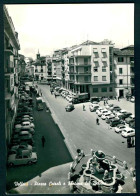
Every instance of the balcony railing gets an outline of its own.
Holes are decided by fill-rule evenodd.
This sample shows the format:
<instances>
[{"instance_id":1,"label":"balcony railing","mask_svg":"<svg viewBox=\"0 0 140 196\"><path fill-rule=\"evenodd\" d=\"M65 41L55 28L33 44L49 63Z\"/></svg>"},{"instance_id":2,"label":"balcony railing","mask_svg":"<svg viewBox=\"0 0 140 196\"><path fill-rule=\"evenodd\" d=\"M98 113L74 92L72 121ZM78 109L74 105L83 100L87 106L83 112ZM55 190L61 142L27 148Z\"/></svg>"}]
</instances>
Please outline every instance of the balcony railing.
<instances>
[{"instance_id":1,"label":"balcony railing","mask_svg":"<svg viewBox=\"0 0 140 196\"><path fill-rule=\"evenodd\" d=\"M10 74L14 73L14 68L12 67L13 68L9 67L6 67L5 70L5 74Z\"/></svg>"},{"instance_id":2,"label":"balcony railing","mask_svg":"<svg viewBox=\"0 0 140 196\"><path fill-rule=\"evenodd\" d=\"M76 84L90 84L92 82L90 80L86 81L85 80L83 81L75 81Z\"/></svg>"},{"instance_id":3,"label":"balcony railing","mask_svg":"<svg viewBox=\"0 0 140 196\"><path fill-rule=\"evenodd\" d=\"M72 75L76 73L77 72L71 71L70 71L67 73Z\"/></svg>"},{"instance_id":4,"label":"balcony railing","mask_svg":"<svg viewBox=\"0 0 140 196\"><path fill-rule=\"evenodd\" d=\"M10 91L11 95L11 97L14 93L14 88Z\"/></svg>"},{"instance_id":5,"label":"balcony railing","mask_svg":"<svg viewBox=\"0 0 140 196\"><path fill-rule=\"evenodd\" d=\"M91 64L90 63L84 64L80 63L82 64L78 63L74 65L77 66L83 66L88 67L86 66L91 66Z\"/></svg>"},{"instance_id":6,"label":"balcony railing","mask_svg":"<svg viewBox=\"0 0 140 196\"><path fill-rule=\"evenodd\" d=\"M69 63L68 66L74 66L74 63Z\"/></svg>"},{"instance_id":7,"label":"balcony railing","mask_svg":"<svg viewBox=\"0 0 140 196\"><path fill-rule=\"evenodd\" d=\"M76 75L91 75L91 72L76 72Z\"/></svg>"},{"instance_id":8,"label":"balcony railing","mask_svg":"<svg viewBox=\"0 0 140 196\"><path fill-rule=\"evenodd\" d=\"M10 55L14 55L13 48L12 46L7 46L4 51Z\"/></svg>"}]
</instances>

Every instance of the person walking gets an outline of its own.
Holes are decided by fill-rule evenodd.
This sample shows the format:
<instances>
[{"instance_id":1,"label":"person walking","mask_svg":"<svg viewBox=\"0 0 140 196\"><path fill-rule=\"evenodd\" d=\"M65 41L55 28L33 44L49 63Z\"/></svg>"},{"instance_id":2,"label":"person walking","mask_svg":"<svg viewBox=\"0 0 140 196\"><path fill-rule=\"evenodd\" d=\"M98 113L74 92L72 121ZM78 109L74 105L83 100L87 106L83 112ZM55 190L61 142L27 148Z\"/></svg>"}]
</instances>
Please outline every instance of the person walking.
<instances>
[{"instance_id":1,"label":"person walking","mask_svg":"<svg viewBox=\"0 0 140 196\"><path fill-rule=\"evenodd\" d=\"M99 119L97 117L96 122L96 124L99 125Z\"/></svg>"},{"instance_id":2,"label":"person walking","mask_svg":"<svg viewBox=\"0 0 140 196\"><path fill-rule=\"evenodd\" d=\"M44 136L43 135L41 139L42 141L42 146L44 149L45 141L46 141Z\"/></svg>"},{"instance_id":3,"label":"person walking","mask_svg":"<svg viewBox=\"0 0 140 196\"><path fill-rule=\"evenodd\" d=\"M131 137L129 135L127 138L127 148L130 148L131 146Z\"/></svg>"},{"instance_id":4,"label":"person walking","mask_svg":"<svg viewBox=\"0 0 140 196\"><path fill-rule=\"evenodd\" d=\"M85 111L85 105L83 103L83 111Z\"/></svg>"},{"instance_id":5,"label":"person walking","mask_svg":"<svg viewBox=\"0 0 140 196\"><path fill-rule=\"evenodd\" d=\"M119 102L120 98L118 95L118 100Z\"/></svg>"},{"instance_id":6,"label":"person walking","mask_svg":"<svg viewBox=\"0 0 140 196\"><path fill-rule=\"evenodd\" d=\"M105 104L105 99L104 102L104 107L106 103Z\"/></svg>"}]
</instances>

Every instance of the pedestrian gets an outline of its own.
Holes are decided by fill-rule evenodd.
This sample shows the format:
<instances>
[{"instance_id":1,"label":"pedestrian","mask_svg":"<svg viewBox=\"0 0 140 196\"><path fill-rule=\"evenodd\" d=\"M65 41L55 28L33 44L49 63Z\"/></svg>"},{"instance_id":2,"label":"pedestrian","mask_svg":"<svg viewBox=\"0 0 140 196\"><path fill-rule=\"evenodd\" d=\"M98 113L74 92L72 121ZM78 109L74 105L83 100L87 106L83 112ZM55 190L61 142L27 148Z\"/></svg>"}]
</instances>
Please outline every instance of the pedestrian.
<instances>
[{"instance_id":1,"label":"pedestrian","mask_svg":"<svg viewBox=\"0 0 140 196\"><path fill-rule=\"evenodd\" d=\"M55 97L56 99L56 95L55 93Z\"/></svg>"},{"instance_id":2,"label":"pedestrian","mask_svg":"<svg viewBox=\"0 0 140 196\"><path fill-rule=\"evenodd\" d=\"M83 103L83 111L85 111L85 105Z\"/></svg>"},{"instance_id":3,"label":"pedestrian","mask_svg":"<svg viewBox=\"0 0 140 196\"><path fill-rule=\"evenodd\" d=\"M120 98L118 95L118 100L119 102Z\"/></svg>"},{"instance_id":4,"label":"pedestrian","mask_svg":"<svg viewBox=\"0 0 140 196\"><path fill-rule=\"evenodd\" d=\"M99 119L97 117L96 122L96 124L99 125Z\"/></svg>"},{"instance_id":5,"label":"pedestrian","mask_svg":"<svg viewBox=\"0 0 140 196\"><path fill-rule=\"evenodd\" d=\"M127 138L127 148L130 148L131 144L131 137L129 135Z\"/></svg>"},{"instance_id":6,"label":"pedestrian","mask_svg":"<svg viewBox=\"0 0 140 196\"><path fill-rule=\"evenodd\" d=\"M134 137L132 137L131 142L131 146L134 147Z\"/></svg>"},{"instance_id":7,"label":"pedestrian","mask_svg":"<svg viewBox=\"0 0 140 196\"><path fill-rule=\"evenodd\" d=\"M106 104L108 104L108 98L106 98Z\"/></svg>"},{"instance_id":8,"label":"pedestrian","mask_svg":"<svg viewBox=\"0 0 140 196\"><path fill-rule=\"evenodd\" d=\"M104 102L104 107L106 103L105 104L105 99Z\"/></svg>"},{"instance_id":9,"label":"pedestrian","mask_svg":"<svg viewBox=\"0 0 140 196\"><path fill-rule=\"evenodd\" d=\"M41 139L42 141L42 146L43 148L45 144L45 140L46 141L44 136L43 135Z\"/></svg>"}]
</instances>

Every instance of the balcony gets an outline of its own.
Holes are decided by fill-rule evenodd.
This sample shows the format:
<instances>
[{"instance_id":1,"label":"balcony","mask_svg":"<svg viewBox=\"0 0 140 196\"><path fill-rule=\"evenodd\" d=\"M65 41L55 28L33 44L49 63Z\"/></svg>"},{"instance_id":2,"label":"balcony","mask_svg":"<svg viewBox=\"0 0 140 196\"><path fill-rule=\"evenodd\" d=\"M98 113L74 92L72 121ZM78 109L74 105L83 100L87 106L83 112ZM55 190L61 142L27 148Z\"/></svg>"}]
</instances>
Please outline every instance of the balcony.
<instances>
[{"instance_id":1,"label":"balcony","mask_svg":"<svg viewBox=\"0 0 140 196\"><path fill-rule=\"evenodd\" d=\"M74 63L70 63L70 64L67 65L69 66L74 66Z\"/></svg>"},{"instance_id":2,"label":"balcony","mask_svg":"<svg viewBox=\"0 0 140 196\"><path fill-rule=\"evenodd\" d=\"M4 52L10 55L14 55L13 48L12 46L9 46L5 48Z\"/></svg>"},{"instance_id":3,"label":"balcony","mask_svg":"<svg viewBox=\"0 0 140 196\"><path fill-rule=\"evenodd\" d=\"M5 70L5 74L10 75L8 74L13 74L14 72L14 67L6 67Z\"/></svg>"},{"instance_id":4,"label":"balcony","mask_svg":"<svg viewBox=\"0 0 140 196\"><path fill-rule=\"evenodd\" d=\"M11 95L11 97L14 93L14 88L10 91Z\"/></svg>"},{"instance_id":5,"label":"balcony","mask_svg":"<svg viewBox=\"0 0 140 196\"><path fill-rule=\"evenodd\" d=\"M5 88L5 100L10 100L11 98L11 93L7 90L9 89Z\"/></svg>"},{"instance_id":6,"label":"balcony","mask_svg":"<svg viewBox=\"0 0 140 196\"><path fill-rule=\"evenodd\" d=\"M91 84L91 83L90 79L89 81L75 81L75 84Z\"/></svg>"},{"instance_id":7,"label":"balcony","mask_svg":"<svg viewBox=\"0 0 140 196\"><path fill-rule=\"evenodd\" d=\"M89 64L83 64L77 63L79 64L75 64L75 66L78 66L81 67L79 66L84 67L90 67L91 66L90 62Z\"/></svg>"},{"instance_id":8,"label":"balcony","mask_svg":"<svg viewBox=\"0 0 140 196\"><path fill-rule=\"evenodd\" d=\"M77 72L72 71L70 71L67 73L73 75Z\"/></svg>"},{"instance_id":9,"label":"balcony","mask_svg":"<svg viewBox=\"0 0 140 196\"><path fill-rule=\"evenodd\" d=\"M76 75L91 75L91 72L89 71L85 72L76 72L75 71Z\"/></svg>"},{"instance_id":10,"label":"balcony","mask_svg":"<svg viewBox=\"0 0 140 196\"><path fill-rule=\"evenodd\" d=\"M19 60L19 58L18 54L14 56L15 61L16 60Z\"/></svg>"}]
</instances>

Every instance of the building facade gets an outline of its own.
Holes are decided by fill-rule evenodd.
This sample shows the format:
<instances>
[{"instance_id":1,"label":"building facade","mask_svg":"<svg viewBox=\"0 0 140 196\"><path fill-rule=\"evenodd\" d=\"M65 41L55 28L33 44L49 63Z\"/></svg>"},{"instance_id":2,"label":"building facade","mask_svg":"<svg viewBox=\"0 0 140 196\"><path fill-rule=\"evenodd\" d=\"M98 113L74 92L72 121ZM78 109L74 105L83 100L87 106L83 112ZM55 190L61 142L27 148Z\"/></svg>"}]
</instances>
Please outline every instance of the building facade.
<instances>
[{"instance_id":1,"label":"building facade","mask_svg":"<svg viewBox=\"0 0 140 196\"><path fill-rule=\"evenodd\" d=\"M100 96L110 97L115 95L114 85L113 64L113 45L110 41L106 40L105 41L98 43L90 41L87 41L83 43L77 47L71 50L71 54L72 54L69 58L69 85L70 89L76 93L82 93L86 92L89 93L90 97L95 96L102 97Z\"/></svg>"},{"instance_id":2,"label":"building facade","mask_svg":"<svg viewBox=\"0 0 140 196\"><path fill-rule=\"evenodd\" d=\"M115 89L117 96L122 97L126 97L127 93L128 94L134 95L134 46L132 45L129 46L121 49L114 49L114 57L115 75L115 82L116 84Z\"/></svg>"},{"instance_id":3,"label":"building facade","mask_svg":"<svg viewBox=\"0 0 140 196\"><path fill-rule=\"evenodd\" d=\"M36 54L36 59L32 64L34 67L35 68L34 73L34 79L38 81L42 80L47 79L47 70L46 61L46 57L44 56L40 56L39 50L37 56Z\"/></svg>"},{"instance_id":4,"label":"building facade","mask_svg":"<svg viewBox=\"0 0 140 196\"><path fill-rule=\"evenodd\" d=\"M9 143L11 138L14 121L17 109L18 95L19 71L20 73L19 64L18 65L19 58L18 51L20 48L20 46L18 38L18 34L15 30L12 20L8 13L6 6L4 6L4 62L5 82L5 130L7 146Z\"/></svg>"}]
</instances>

